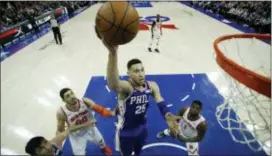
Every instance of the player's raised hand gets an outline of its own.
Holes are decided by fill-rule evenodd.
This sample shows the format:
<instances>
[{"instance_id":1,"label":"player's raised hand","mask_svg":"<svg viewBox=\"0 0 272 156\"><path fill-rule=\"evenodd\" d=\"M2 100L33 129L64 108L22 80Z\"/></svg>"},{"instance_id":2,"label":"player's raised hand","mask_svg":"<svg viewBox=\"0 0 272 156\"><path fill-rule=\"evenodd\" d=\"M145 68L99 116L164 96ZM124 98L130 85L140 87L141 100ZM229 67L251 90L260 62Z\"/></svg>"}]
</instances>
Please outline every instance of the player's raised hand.
<instances>
[{"instance_id":1,"label":"player's raised hand","mask_svg":"<svg viewBox=\"0 0 272 156\"><path fill-rule=\"evenodd\" d=\"M174 115L171 113L167 113L165 116L166 120L172 121L176 121L181 119L183 117Z\"/></svg>"},{"instance_id":2,"label":"player's raised hand","mask_svg":"<svg viewBox=\"0 0 272 156\"><path fill-rule=\"evenodd\" d=\"M173 137L177 137L178 133L179 135L179 130L177 122L177 120L180 120L181 118L180 116L176 116L171 113L167 113L165 116L166 120L167 123L170 131L171 136Z\"/></svg>"},{"instance_id":3,"label":"player's raised hand","mask_svg":"<svg viewBox=\"0 0 272 156\"><path fill-rule=\"evenodd\" d=\"M114 45L108 42L103 38L102 37L102 41L105 46L109 51L111 53L116 53L118 48L118 45Z\"/></svg>"},{"instance_id":4,"label":"player's raised hand","mask_svg":"<svg viewBox=\"0 0 272 156\"><path fill-rule=\"evenodd\" d=\"M116 116L114 115L118 114L119 109L117 105L112 112L112 116Z\"/></svg>"},{"instance_id":5,"label":"player's raised hand","mask_svg":"<svg viewBox=\"0 0 272 156\"><path fill-rule=\"evenodd\" d=\"M111 116L115 116L116 115L116 111L114 110L112 111L110 111Z\"/></svg>"},{"instance_id":6,"label":"player's raised hand","mask_svg":"<svg viewBox=\"0 0 272 156\"><path fill-rule=\"evenodd\" d=\"M171 121L167 120L167 124L169 128L170 134L172 137L176 138L180 132L178 126L177 122L175 121Z\"/></svg>"}]
</instances>

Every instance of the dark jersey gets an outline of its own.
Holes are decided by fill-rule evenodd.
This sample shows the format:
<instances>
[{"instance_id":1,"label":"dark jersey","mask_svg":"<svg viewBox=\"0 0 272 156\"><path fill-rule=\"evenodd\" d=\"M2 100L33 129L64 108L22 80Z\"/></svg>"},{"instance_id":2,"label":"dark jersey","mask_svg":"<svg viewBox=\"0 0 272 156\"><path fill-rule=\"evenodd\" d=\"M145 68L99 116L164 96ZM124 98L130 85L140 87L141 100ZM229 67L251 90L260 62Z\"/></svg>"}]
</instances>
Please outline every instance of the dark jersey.
<instances>
[{"instance_id":1,"label":"dark jersey","mask_svg":"<svg viewBox=\"0 0 272 156\"><path fill-rule=\"evenodd\" d=\"M152 93L152 91L148 83L146 81L145 89L141 91L134 88L132 92L128 97L123 100L119 100L118 103L119 112L118 113L118 121L117 125L118 125L120 129L125 130L134 129L146 124L146 113L149 106L149 102L150 96Z\"/></svg>"}]
</instances>

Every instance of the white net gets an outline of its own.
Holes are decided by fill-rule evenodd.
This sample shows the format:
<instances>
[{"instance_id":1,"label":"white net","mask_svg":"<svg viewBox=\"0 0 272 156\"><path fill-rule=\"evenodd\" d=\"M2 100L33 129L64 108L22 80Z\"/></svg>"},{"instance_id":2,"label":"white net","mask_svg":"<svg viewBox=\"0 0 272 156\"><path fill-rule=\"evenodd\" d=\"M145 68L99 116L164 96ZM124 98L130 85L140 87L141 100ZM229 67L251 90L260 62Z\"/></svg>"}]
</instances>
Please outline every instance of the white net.
<instances>
[{"instance_id":1,"label":"white net","mask_svg":"<svg viewBox=\"0 0 272 156\"><path fill-rule=\"evenodd\" d=\"M271 136L271 99L249 88L229 75L226 71L222 70L223 75L224 75L228 85L228 91L224 96L225 101L216 108L216 116L218 121L222 128L229 131L231 136L234 141L239 143L246 144L254 151L264 150L268 153L270 153L271 146L270 142ZM219 43L219 48L222 53L228 58L232 60L236 63L248 69L266 77L270 77L270 50L271 46L259 40L253 38L251 39L233 38Z\"/></svg>"}]
</instances>

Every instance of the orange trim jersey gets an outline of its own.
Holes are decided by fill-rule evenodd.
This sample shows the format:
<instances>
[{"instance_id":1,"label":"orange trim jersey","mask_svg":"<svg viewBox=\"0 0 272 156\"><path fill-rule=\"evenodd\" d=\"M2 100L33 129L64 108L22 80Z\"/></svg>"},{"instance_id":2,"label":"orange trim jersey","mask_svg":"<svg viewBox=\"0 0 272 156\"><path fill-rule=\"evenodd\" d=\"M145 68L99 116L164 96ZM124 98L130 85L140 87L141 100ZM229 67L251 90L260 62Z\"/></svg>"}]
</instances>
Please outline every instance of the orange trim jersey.
<instances>
[{"instance_id":1,"label":"orange trim jersey","mask_svg":"<svg viewBox=\"0 0 272 156\"><path fill-rule=\"evenodd\" d=\"M196 137L198 134L197 128L199 124L205 121L205 119L201 114L199 119L195 121L192 121L188 119L188 115L190 110L190 108L187 108L184 114L183 114L182 118L179 122L179 128L182 136L187 137L185 138L189 138Z\"/></svg>"},{"instance_id":2,"label":"orange trim jersey","mask_svg":"<svg viewBox=\"0 0 272 156\"><path fill-rule=\"evenodd\" d=\"M79 104L79 107L77 111L73 111L69 110L66 106L62 106L61 108L64 113L66 117L66 119L68 126L72 126L82 124L88 122L90 120L91 120L95 119L93 114L87 106L82 100L78 100Z\"/></svg>"}]
</instances>

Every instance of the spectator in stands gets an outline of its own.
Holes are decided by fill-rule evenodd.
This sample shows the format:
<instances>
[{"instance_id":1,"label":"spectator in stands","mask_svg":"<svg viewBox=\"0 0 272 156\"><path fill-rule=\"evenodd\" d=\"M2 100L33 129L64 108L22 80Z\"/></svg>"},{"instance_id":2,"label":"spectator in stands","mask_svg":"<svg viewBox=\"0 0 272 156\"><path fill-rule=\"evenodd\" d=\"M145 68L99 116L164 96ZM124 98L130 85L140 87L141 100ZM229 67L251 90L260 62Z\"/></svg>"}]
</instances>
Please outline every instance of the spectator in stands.
<instances>
[{"instance_id":1,"label":"spectator in stands","mask_svg":"<svg viewBox=\"0 0 272 156\"><path fill-rule=\"evenodd\" d=\"M71 8L69 14L70 14L77 9L89 5L89 2L85 1L22 1L18 2L14 1L1 1L0 10L0 24L1 32L5 31L5 29L7 29L12 26L24 21L30 18L31 17L32 22L37 17L45 13L45 12L52 11L62 6L64 7ZM35 25L32 27L36 28Z\"/></svg>"},{"instance_id":2,"label":"spectator in stands","mask_svg":"<svg viewBox=\"0 0 272 156\"><path fill-rule=\"evenodd\" d=\"M271 33L271 1L218 1L189 1L188 3L192 4L193 6L200 7L204 9L217 15L218 14L229 20L231 20L235 21L240 24L251 27L255 29L255 31L262 33Z\"/></svg>"},{"instance_id":3,"label":"spectator in stands","mask_svg":"<svg viewBox=\"0 0 272 156\"><path fill-rule=\"evenodd\" d=\"M62 37L60 31L60 27L56 19L55 18L55 17L52 13L50 22L51 26L54 36L54 38L56 42L56 44L59 44L59 42L62 46Z\"/></svg>"}]
</instances>

